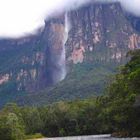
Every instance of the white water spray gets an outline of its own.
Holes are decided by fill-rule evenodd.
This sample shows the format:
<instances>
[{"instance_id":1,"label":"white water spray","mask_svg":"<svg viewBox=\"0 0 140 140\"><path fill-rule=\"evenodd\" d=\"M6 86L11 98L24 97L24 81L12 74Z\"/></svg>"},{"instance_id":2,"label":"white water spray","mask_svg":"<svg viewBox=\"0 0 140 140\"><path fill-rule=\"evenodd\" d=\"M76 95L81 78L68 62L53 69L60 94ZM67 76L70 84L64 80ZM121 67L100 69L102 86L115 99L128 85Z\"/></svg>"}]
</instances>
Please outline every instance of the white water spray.
<instances>
[{"instance_id":1,"label":"white water spray","mask_svg":"<svg viewBox=\"0 0 140 140\"><path fill-rule=\"evenodd\" d=\"M65 26L64 24L65 28L64 33L63 46L61 56L58 64L61 68L60 76L59 77L59 81L65 80L63 79L65 78L67 73L66 68L66 47L65 49L66 46L65 45L68 39L68 35L70 28L70 23L68 18L68 14L66 12L65 15Z\"/></svg>"},{"instance_id":2,"label":"white water spray","mask_svg":"<svg viewBox=\"0 0 140 140\"><path fill-rule=\"evenodd\" d=\"M70 28L70 23L68 19L68 15L69 14L65 13L65 22L63 35L63 39L62 48L59 60L57 60L57 66L59 69L59 71L57 71L53 79L55 82L56 83L65 79L67 73L66 66L66 45L65 45L68 39L68 35Z\"/></svg>"}]
</instances>

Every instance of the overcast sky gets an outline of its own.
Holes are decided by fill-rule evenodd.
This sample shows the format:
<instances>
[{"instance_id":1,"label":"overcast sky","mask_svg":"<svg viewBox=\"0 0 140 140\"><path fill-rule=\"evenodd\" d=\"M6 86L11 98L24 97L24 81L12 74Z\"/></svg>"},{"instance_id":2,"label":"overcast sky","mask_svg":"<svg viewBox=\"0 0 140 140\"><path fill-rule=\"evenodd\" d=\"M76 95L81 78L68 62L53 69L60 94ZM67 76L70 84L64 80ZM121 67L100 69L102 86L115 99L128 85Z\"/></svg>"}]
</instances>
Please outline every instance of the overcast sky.
<instances>
[{"instance_id":1,"label":"overcast sky","mask_svg":"<svg viewBox=\"0 0 140 140\"><path fill-rule=\"evenodd\" d=\"M96 1L94 0L0 0L0 37L17 37L22 36L28 33L32 33L37 29L44 26L44 19L45 19L50 15L54 13L59 13L57 12L68 10L82 5L85 4L90 1ZM120 1L123 7L129 11L140 16L140 0L95 0L98 1Z\"/></svg>"}]
</instances>

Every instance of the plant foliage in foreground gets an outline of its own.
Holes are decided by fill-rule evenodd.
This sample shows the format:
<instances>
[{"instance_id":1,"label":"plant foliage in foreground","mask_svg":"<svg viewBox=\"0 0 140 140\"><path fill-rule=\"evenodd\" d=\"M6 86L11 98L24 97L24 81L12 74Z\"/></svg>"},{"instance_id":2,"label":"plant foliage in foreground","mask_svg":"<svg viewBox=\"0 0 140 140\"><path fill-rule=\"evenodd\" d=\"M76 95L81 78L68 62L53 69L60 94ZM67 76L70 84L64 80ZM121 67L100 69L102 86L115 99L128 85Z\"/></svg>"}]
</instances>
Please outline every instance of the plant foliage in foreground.
<instances>
[{"instance_id":1,"label":"plant foliage in foreground","mask_svg":"<svg viewBox=\"0 0 140 140\"><path fill-rule=\"evenodd\" d=\"M37 133L40 133L45 136L49 137L77 135L88 135L92 134L113 133L113 136L119 136L123 137L132 136L140 136L140 118L139 120L140 112L140 99L139 101L140 93L140 50L136 50L128 53L128 56L131 57L130 61L126 65L122 67L120 73L116 75L112 83L108 86L107 93L103 96L79 101L65 102L60 102L49 106L37 107L19 107L14 104L9 104L4 107L0 112L0 139L5 140L21 140L25 139L25 135L33 135Z\"/></svg>"}]
</instances>

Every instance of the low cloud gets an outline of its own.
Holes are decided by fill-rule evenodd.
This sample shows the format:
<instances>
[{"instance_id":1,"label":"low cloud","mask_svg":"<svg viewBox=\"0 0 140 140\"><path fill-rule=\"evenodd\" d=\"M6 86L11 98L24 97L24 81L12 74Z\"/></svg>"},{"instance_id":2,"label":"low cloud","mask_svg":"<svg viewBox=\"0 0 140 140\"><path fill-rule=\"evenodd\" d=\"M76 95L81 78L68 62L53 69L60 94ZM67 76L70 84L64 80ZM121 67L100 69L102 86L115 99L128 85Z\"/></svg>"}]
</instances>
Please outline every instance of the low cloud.
<instances>
[{"instance_id":1,"label":"low cloud","mask_svg":"<svg viewBox=\"0 0 140 140\"><path fill-rule=\"evenodd\" d=\"M0 37L18 37L23 36L29 33L33 33L39 28L44 26L44 20L52 14L53 14L64 11L65 10L70 10L70 8L75 8L83 4L85 4L89 1L87 0L0 0Z\"/></svg>"},{"instance_id":2,"label":"low cloud","mask_svg":"<svg viewBox=\"0 0 140 140\"><path fill-rule=\"evenodd\" d=\"M35 33L36 30L44 26L44 20L50 16L50 15L61 12L73 9L86 4L90 2L107 2L105 3L112 2L120 2L123 8L129 12L134 14L138 16L140 16L140 0L0 0L0 37L12 37L12 38L16 37L25 36L26 34Z\"/></svg>"},{"instance_id":3,"label":"low cloud","mask_svg":"<svg viewBox=\"0 0 140 140\"><path fill-rule=\"evenodd\" d=\"M124 9L129 12L135 15L135 16L139 16L140 18L140 0L118 0L121 4Z\"/></svg>"}]
</instances>

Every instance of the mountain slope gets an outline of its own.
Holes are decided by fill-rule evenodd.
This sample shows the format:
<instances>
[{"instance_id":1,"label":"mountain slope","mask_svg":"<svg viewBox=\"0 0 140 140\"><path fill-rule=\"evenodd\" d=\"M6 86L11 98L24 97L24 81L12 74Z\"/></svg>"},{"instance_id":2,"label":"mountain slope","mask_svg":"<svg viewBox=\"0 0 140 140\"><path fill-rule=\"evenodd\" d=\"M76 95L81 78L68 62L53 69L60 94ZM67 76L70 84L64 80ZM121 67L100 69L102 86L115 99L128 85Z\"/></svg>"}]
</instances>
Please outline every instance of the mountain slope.
<instances>
[{"instance_id":1,"label":"mountain slope","mask_svg":"<svg viewBox=\"0 0 140 140\"><path fill-rule=\"evenodd\" d=\"M69 99L84 98L102 94L108 79L107 76L115 72L116 67L127 62L127 60L125 56L128 50L139 48L140 42L140 37L133 27L133 19L124 13L119 4L110 4L106 5L102 4L95 4L78 9L52 18L47 21L44 29L40 31L36 36L31 36L15 40L8 39L6 40L0 40L0 100L1 98L0 104L15 100L22 104L34 104L49 103L64 99L62 100ZM67 71L67 76L64 81L60 82L65 76L65 71ZM65 30L69 30L68 34Z\"/></svg>"}]
</instances>

